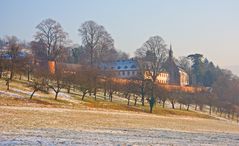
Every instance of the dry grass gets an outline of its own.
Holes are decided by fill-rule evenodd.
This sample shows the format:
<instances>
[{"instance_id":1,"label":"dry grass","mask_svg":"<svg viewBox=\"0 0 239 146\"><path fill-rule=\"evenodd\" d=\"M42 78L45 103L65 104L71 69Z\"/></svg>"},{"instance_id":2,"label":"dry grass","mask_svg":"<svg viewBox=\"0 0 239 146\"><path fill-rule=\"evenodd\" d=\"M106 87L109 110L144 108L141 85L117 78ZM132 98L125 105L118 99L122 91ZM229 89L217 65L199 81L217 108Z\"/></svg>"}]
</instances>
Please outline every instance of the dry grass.
<instances>
[{"instance_id":1,"label":"dry grass","mask_svg":"<svg viewBox=\"0 0 239 146\"><path fill-rule=\"evenodd\" d=\"M31 94L32 90L28 85L26 81L22 80L13 80L13 82L11 82L10 91L7 91L8 92L20 95L23 98L16 98L9 96L3 95L5 96L1 96L0 101L0 105L19 106L42 107L52 107L71 108L69 109L76 108L92 108L109 109L125 111L132 111L144 113L148 113L149 111L149 106L146 102L145 106L141 106L139 102L136 106L134 106L132 101L130 102L130 106L127 105L127 100L118 96L114 95L113 103L108 100L104 100L104 98L100 92L99 94L96 101L95 101L93 97L86 96L84 101L81 100L81 94L74 92L70 94L71 97L77 101L77 103L74 103L64 99L64 98L59 97L58 101L54 100L54 94L48 94L40 92L36 92L36 93L35 97L34 95L32 100L29 100L30 92ZM192 111L181 110L177 109L162 108L161 106L157 105L154 109L153 114L161 115L166 116L174 115L183 116L195 117L204 118L213 118L209 116L208 115ZM6 86L3 84L6 83L2 80L0 80L0 90L5 91L6 91ZM17 92L13 89L21 90L27 92L27 94L25 93ZM63 92L67 92L65 91L63 90Z\"/></svg>"},{"instance_id":2,"label":"dry grass","mask_svg":"<svg viewBox=\"0 0 239 146\"><path fill-rule=\"evenodd\" d=\"M207 132L211 131L216 132L227 132L238 133L239 129L238 125L231 123L227 123L224 121L215 120L211 119L193 118L186 117L182 116L172 116L166 117L143 113L129 112L107 110L81 110L57 108L43 108L21 107L6 107L0 106L0 130L5 131L29 128L51 128L70 129L74 130L91 129L103 129L107 128L120 129L124 128L129 129L166 129L183 131L198 132Z\"/></svg>"},{"instance_id":3,"label":"dry grass","mask_svg":"<svg viewBox=\"0 0 239 146\"><path fill-rule=\"evenodd\" d=\"M147 133L146 138L151 139L152 130L158 131L163 129L168 130L189 132L189 134L194 133L214 132L231 133L239 134L239 126L234 122L219 120L211 117L203 113L199 113L194 111L188 111L184 110L163 108L158 105L154 108L153 114L148 114L149 105L146 103L145 107L140 105L134 106L132 101L128 107L127 105L127 100L121 98L117 96L114 97L113 102L104 99L102 95L98 96L96 102L93 97L86 96L84 101L81 100L81 95L75 94L70 94L71 100L61 97L56 101L53 94L49 94L37 92L38 96L34 96L32 100L29 100L29 95L25 93L20 93L15 90L12 90L8 93L12 93L20 95L18 98L5 94L0 95L0 132L2 135L6 134L2 138L8 137L10 142L15 140L15 135L16 133L22 136L24 142L28 136L29 139L29 133L26 131L35 131L37 136L42 136L44 137L51 136L47 130L53 129L71 131L78 131L80 134L83 131L89 131L91 137L93 132L97 139L100 132L104 132L105 133L104 137L108 135L107 131L111 132L110 137L114 132L115 138L119 137L117 132L123 132L120 136L125 136L130 131L134 133L134 136L141 135L145 137L145 132ZM14 81L11 87L25 91L31 91L31 90L24 81ZM4 93L6 90L4 85L0 79L0 90ZM38 134L38 129L45 129L47 133ZM57 140L58 139L66 137L65 133L60 133L64 136L59 136L59 132ZM168 139L174 138L175 135L170 135ZM52 135L56 136L57 134L53 132ZM74 136L74 133L70 133ZM129 139L127 135L127 140Z\"/></svg>"}]
</instances>

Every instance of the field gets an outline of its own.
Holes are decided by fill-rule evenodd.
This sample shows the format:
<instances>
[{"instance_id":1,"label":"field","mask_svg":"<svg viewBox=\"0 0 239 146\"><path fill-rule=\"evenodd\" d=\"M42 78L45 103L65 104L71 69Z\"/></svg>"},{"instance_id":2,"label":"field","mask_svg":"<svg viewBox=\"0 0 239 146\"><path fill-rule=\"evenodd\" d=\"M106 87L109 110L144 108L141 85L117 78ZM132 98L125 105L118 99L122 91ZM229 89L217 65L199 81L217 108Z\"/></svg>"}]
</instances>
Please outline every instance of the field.
<instances>
[{"instance_id":1,"label":"field","mask_svg":"<svg viewBox=\"0 0 239 146\"><path fill-rule=\"evenodd\" d=\"M143 107L139 105L133 107L133 100L131 106L127 106L127 101L119 97L115 96L112 103L104 99L100 94L96 101L91 97L87 97L84 101L80 100L79 93L75 92L68 94L64 91L59 96L59 100L55 101L53 93L48 94L37 92L32 101L28 99L32 90L27 86L26 82L18 81L14 81L11 85L10 91L6 91L3 80L0 83L0 135L0 145L90 145L239 145L239 126L236 122L216 117L209 116L205 113L201 113L194 111L164 109L158 105L153 114L148 114L148 106Z\"/></svg>"}]
</instances>

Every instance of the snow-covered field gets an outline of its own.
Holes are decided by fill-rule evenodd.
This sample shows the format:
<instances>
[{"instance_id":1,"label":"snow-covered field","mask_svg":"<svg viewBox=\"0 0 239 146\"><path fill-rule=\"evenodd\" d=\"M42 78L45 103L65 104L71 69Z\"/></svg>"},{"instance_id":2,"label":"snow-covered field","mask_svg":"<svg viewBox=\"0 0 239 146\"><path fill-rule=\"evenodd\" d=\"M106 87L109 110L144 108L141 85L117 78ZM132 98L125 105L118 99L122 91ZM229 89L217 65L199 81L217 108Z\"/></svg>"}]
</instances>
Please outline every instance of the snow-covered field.
<instances>
[{"instance_id":1,"label":"snow-covered field","mask_svg":"<svg viewBox=\"0 0 239 146\"><path fill-rule=\"evenodd\" d=\"M218 146L223 145L230 145L234 146L239 145L239 134L214 133L201 133L181 132L165 130L160 130L152 129L154 130L146 129L123 129L125 128L117 129L107 129L85 130L77 131L73 130L69 130L46 128L42 129L25 129L18 132L11 132L1 133L0 138L0 145L103 145L101 146L110 145L172 145L183 145L181 146L190 145L214 145Z\"/></svg>"},{"instance_id":2,"label":"snow-covered field","mask_svg":"<svg viewBox=\"0 0 239 146\"><path fill-rule=\"evenodd\" d=\"M239 145L239 125L235 123L211 119L206 119L176 116L160 116L151 114L123 111L83 109L84 110L74 109L52 108L18 107L11 106L0 106L0 145L230 145L234 146Z\"/></svg>"}]
</instances>

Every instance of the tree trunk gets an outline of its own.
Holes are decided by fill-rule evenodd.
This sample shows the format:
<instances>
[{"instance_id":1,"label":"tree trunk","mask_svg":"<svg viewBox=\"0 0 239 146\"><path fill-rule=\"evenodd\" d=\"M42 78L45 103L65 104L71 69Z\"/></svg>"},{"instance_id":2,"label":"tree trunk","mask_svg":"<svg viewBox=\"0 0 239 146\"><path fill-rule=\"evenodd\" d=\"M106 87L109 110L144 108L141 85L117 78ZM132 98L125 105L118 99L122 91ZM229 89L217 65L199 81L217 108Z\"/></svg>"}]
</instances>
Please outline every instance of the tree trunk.
<instances>
[{"instance_id":1,"label":"tree trunk","mask_svg":"<svg viewBox=\"0 0 239 146\"><path fill-rule=\"evenodd\" d=\"M144 96L144 82L142 80L141 89L141 98L142 106L144 106L145 97Z\"/></svg>"},{"instance_id":2,"label":"tree trunk","mask_svg":"<svg viewBox=\"0 0 239 146\"><path fill-rule=\"evenodd\" d=\"M195 106L195 110L197 110L197 103Z\"/></svg>"},{"instance_id":3,"label":"tree trunk","mask_svg":"<svg viewBox=\"0 0 239 146\"><path fill-rule=\"evenodd\" d=\"M92 92L91 94L91 89L89 92L89 96L91 96Z\"/></svg>"},{"instance_id":4,"label":"tree trunk","mask_svg":"<svg viewBox=\"0 0 239 146\"><path fill-rule=\"evenodd\" d=\"M182 106L180 103L180 110L182 109L181 105Z\"/></svg>"},{"instance_id":5,"label":"tree trunk","mask_svg":"<svg viewBox=\"0 0 239 146\"><path fill-rule=\"evenodd\" d=\"M234 111L232 111L232 116L231 118L233 121L234 117Z\"/></svg>"},{"instance_id":6,"label":"tree trunk","mask_svg":"<svg viewBox=\"0 0 239 146\"><path fill-rule=\"evenodd\" d=\"M134 107L135 105L136 107L138 97L135 97Z\"/></svg>"},{"instance_id":7,"label":"tree trunk","mask_svg":"<svg viewBox=\"0 0 239 146\"><path fill-rule=\"evenodd\" d=\"M130 103L130 95L127 96L128 102L127 104L129 107Z\"/></svg>"},{"instance_id":8,"label":"tree trunk","mask_svg":"<svg viewBox=\"0 0 239 146\"><path fill-rule=\"evenodd\" d=\"M90 61L92 67L93 64L93 47L91 47L90 52Z\"/></svg>"},{"instance_id":9,"label":"tree trunk","mask_svg":"<svg viewBox=\"0 0 239 146\"><path fill-rule=\"evenodd\" d=\"M212 112L215 112L216 111L214 106L213 108L212 106Z\"/></svg>"},{"instance_id":10,"label":"tree trunk","mask_svg":"<svg viewBox=\"0 0 239 146\"><path fill-rule=\"evenodd\" d=\"M188 104L187 107L187 111L189 111L190 104Z\"/></svg>"},{"instance_id":11,"label":"tree trunk","mask_svg":"<svg viewBox=\"0 0 239 146\"><path fill-rule=\"evenodd\" d=\"M212 110L212 106L210 104L209 114L211 115Z\"/></svg>"},{"instance_id":12,"label":"tree trunk","mask_svg":"<svg viewBox=\"0 0 239 146\"><path fill-rule=\"evenodd\" d=\"M150 106L150 113L152 113L153 107L154 106Z\"/></svg>"},{"instance_id":13,"label":"tree trunk","mask_svg":"<svg viewBox=\"0 0 239 146\"><path fill-rule=\"evenodd\" d=\"M31 95L30 98L31 100L34 94L37 90L38 89L34 89L34 90Z\"/></svg>"},{"instance_id":14,"label":"tree trunk","mask_svg":"<svg viewBox=\"0 0 239 146\"><path fill-rule=\"evenodd\" d=\"M94 91L94 95L95 99L96 102L96 93L97 89L95 87Z\"/></svg>"},{"instance_id":15,"label":"tree trunk","mask_svg":"<svg viewBox=\"0 0 239 146\"><path fill-rule=\"evenodd\" d=\"M141 98L142 106L144 106L144 103L145 99L143 94Z\"/></svg>"},{"instance_id":16,"label":"tree trunk","mask_svg":"<svg viewBox=\"0 0 239 146\"><path fill-rule=\"evenodd\" d=\"M8 91L10 88L10 79L7 79L6 83L7 89Z\"/></svg>"},{"instance_id":17,"label":"tree trunk","mask_svg":"<svg viewBox=\"0 0 239 146\"><path fill-rule=\"evenodd\" d=\"M110 101L112 102L113 93L110 93L109 98L110 96Z\"/></svg>"},{"instance_id":18,"label":"tree trunk","mask_svg":"<svg viewBox=\"0 0 239 146\"><path fill-rule=\"evenodd\" d=\"M57 91L55 95L55 100L57 100L58 95L59 91Z\"/></svg>"},{"instance_id":19,"label":"tree trunk","mask_svg":"<svg viewBox=\"0 0 239 146\"><path fill-rule=\"evenodd\" d=\"M0 68L0 78L2 78L2 74L3 70L1 66Z\"/></svg>"},{"instance_id":20,"label":"tree trunk","mask_svg":"<svg viewBox=\"0 0 239 146\"><path fill-rule=\"evenodd\" d=\"M165 108L165 102L167 101L163 100L162 99L163 104L163 108Z\"/></svg>"},{"instance_id":21,"label":"tree trunk","mask_svg":"<svg viewBox=\"0 0 239 146\"><path fill-rule=\"evenodd\" d=\"M222 115L222 110L220 108L220 118Z\"/></svg>"},{"instance_id":22,"label":"tree trunk","mask_svg":"<svg viewBox=\"0 0 239 146\"><path fill-rule=\"evenodd\" d=\"M30 80L30 71L28 69L27 76L29 82Z\"/></svg>"},{"instance_id":23,"label":"tree trunk","mask_svg":"<svg viewBox=\"0 0 239 146\"><path fill-rule=\"evenodd\" d=\"M69 85L67 89L67 93L70 93L71 86Z\"/></svg>"},{"instance_id":24,"label":"tree trunk","mask_svg":"<svg viewBox=\"0 0 239 146\"><path fill-rule=\"evenodd\" d=\"M106 97L106 94L107 90L105 88L104 90L104 97Z\"/></svg>"},{"instance_id":25,"label":"tree trunk","mask_svg":"<svg viewBox=\"0 0 239 146\"><path fill-rule=\"evenodd\" d=\"M83 92L82 99L83 101L85 96L87 93L87 92Z\"/></svg>"},{"instance_id":26,"label":"tree trunk","mask_svg":"<svg viewBox=\"0 0 239 146\"><path fill-rule=\"evenodd\" d=\"M199 107L201 112L202 110L203 112L203 105L201 105Z\"/></svg>"},{"instance_id":27,"label":"tree trunk","mask_svg":"<svg viewBox=\"0 0 239 146\"><path fill-rule=\"evenodd\" d=\"M174 102L175 101L171 101L172 107L172 109L175 109Z\"/></svg>"},{"instance_id":28,"label":"tree trunk","mask_svg":"<svg viewBox=\"0 0 239 146\"><path fill-rule=\"evenodd\" d=\"M11 70L10 76L10 80L12 80L14 75L13 70Z\"/></svg>"}]
</instances>

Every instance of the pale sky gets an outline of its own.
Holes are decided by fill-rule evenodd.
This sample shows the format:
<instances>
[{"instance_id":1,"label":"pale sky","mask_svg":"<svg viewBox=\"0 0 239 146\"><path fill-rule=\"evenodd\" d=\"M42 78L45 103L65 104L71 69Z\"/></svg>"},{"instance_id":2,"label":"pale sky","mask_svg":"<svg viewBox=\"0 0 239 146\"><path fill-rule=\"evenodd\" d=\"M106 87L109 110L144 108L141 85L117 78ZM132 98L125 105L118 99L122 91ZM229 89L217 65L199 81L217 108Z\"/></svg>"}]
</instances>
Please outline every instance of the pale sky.
<instances>
[{"instance_id":1,"label":"pale sky","mask_svg":"<svg viewBox=\"0 0 239 146\"><path fill-rule=\"evenodd\" d=\"M7 35L15 35L22 40L31 41L36 31L35 27L44 19L51 18L57 21L61 24L65 31L69 33L70 38L75 43L80 44L80 38L77 30L84 21L92 20L104 26L111 35L115 41L115 45L117 49L122 50L132 55L136 49L140 47L150 36L159 35L165 40L167 44L172 44L175 56L185 56L191 53L201 53L215 63L222 67L235 66L239 66L239 0L0 0L0 37Z\"/></svg>"}]
</instances>

